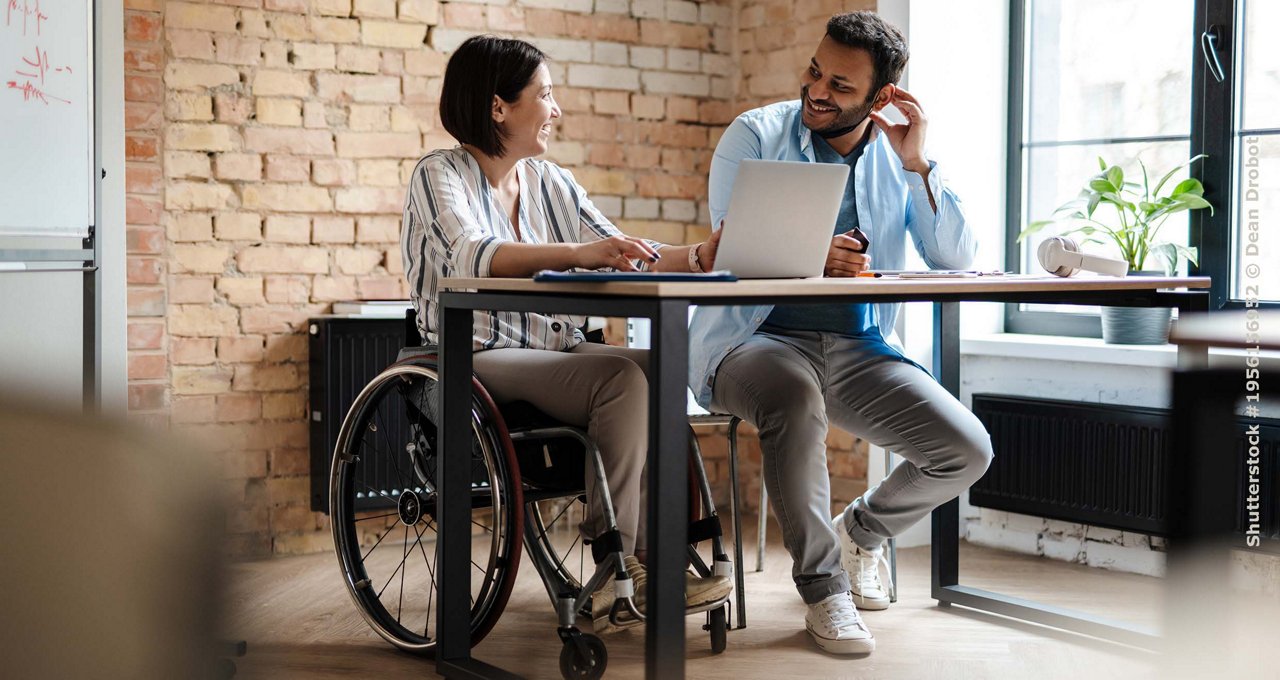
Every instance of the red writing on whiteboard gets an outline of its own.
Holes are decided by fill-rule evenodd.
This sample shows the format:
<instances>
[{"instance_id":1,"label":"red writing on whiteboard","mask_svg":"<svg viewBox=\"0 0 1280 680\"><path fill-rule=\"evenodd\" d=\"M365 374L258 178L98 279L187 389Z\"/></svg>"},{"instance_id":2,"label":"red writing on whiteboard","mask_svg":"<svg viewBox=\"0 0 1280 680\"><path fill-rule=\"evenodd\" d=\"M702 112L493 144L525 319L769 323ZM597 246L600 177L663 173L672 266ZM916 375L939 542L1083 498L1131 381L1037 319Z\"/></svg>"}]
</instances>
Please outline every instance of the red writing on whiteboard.
<instances>
[{"instance_id":1,"label":"red writing on whiteboard","mask_svg":"<svg viewBox=\"0 0 1280 680\"><path fill-rule=\"evenodd\" d=\"M63 99L47 93L37 87L28 80L20 84L16 81L7 81L7 88L22 91L24 101L37 101L48 105L51 99L62 103L71 104L69 100Z\"/></svg>"},{"instance_id":2,"label":"red writing on whiteboard","mask_svg":"<svg viewBox=\"0 0 1280 680\"><path fill-rule=\"evenodd\" d=\"M28 20L32 19L34 23L36 36L41 36L42 22L50 18L41 11L39 0L35 1L33 7L28 0L6 0L6 26L13 26L14 14L20 14L22 21L22 34L27 36L28 28Z\"/></svg>"},{"instance_id":3,"label":"red writing on whiteboard","mask_svg":"<svg viewBox=\"0 0 1280 680\"><path fill-rule=\"evenodd\" d=\"M22 57L23 66L13 70L16 75L24 77L30 80L14 80L6 82L8 89L19 90L23 93L24 101L38 101L47 105L51 99L65 103L71 103L67 100L50 94L43 90L47 73L51 70L57 73L64 71L71 72L70 67L51 68L49 62L47 51L42 50L36 45L33 58ZM30 78L39 81L39 86L35 85Z\"/></svg>"}]
</instances>

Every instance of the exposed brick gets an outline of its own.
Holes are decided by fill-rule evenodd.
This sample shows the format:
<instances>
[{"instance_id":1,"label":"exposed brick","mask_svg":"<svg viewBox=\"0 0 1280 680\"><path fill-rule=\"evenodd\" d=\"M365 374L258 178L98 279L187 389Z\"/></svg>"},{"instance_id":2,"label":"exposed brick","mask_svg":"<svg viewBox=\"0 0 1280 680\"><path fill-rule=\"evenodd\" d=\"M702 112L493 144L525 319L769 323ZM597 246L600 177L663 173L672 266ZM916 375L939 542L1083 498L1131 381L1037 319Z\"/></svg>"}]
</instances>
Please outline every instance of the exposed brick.
<instances>
[{"instance_id":1,"label":"exposed brick","mask_svg":"<svg viewBox=\"0 0 1280 680\"><path fill-rule=\"evenodd\" d=\"M217 124L173 124L168 127L165 139L166 146L171 149L180 150L219 151L234 151L241 147L242 141L238 132L230 126Z\"/></svg>"},{"instance_id":2,"label":"exposed brick","mask_svg":"<svg viewBox=\"0 0 1280 680\"><path fill-rule=\"evenodd\" d=\"M337 48L336 59L336 70L354 73L375 74L379 73L381 65L381 52L377 48L352 45L343 45Z\"/></svg>"},{"instance_id":3,"label":"exposed brick","mask_svg":"<svg viewBox=\"0 0 1280 680\"><path fill-rule=\"evenodd\" d=\"M232 373L227 369L209 366L174 366L172 370L172 379L174 395L203 395L224 393L230 388L232 380Z\"/></svg>"},{"instance_id":4,"label":"exposed brick","mask_svg":"<svg viewBox=\"0 0 1280 680\"><path fill-rule=\"evenodd\" d=\"M243 422L261 419L262 407L262 401L260 396L255 394L241 394L232 393L217 395L216 412L216 419L220 422Z\"/></svg>"},{"instance_id":5,"label":"exposed brick","mask_svg":"<svg viewBox=\"0 0 1280 680\"><path fill-rule=\"evenodd\" d=\"M235 366L235 373L231 385L236 391L273 391L299 388L302 384L301 378L296 366L291 364L277 365L251 364L243 364Z\"/></svg>"},{"instance_id":6,"label":"exposed brick","mask_svg":"<svg viewBox=\"0 0 1280 680\"><path fill-rule=\"evenodd\" d=\"M297 333L288 333L288 334L268 336L266 342L266 360L270 362L292 362L301 363L307 360L308 338L305 334Z\"/></svg>"},{"instance_id":7,"label":"exposed brick","mask_svg":"<svg viewBox=\"0 0 1280 680\"><path fill-rule=\"evenodd\" d=\"M191 305L171 305L168 312L170 334L177 336L215 337L234 334L238 331L238 313L234 308L223 306Z\"/></svg>"},{"instance_id":8,"label":"exposed brick","mask_svg":"<svg viewBox=\"0 0 1280 680\"><path fill-rule=\"evenodd\" d=\"M401 97L400 78L385 76L318 73L316 77L317 85L317 93L320 99L333 102L349 102L398 103Z\"/></svg>"},{"instance_id":9,"label":"exposed brick","mask_svg":"<svg viewBox=\"0 0 1280 680\"><path fill-rule=\"evenodd\" d=\"M165 323L131 319L127 325L127 348L131 350L158 349L163 346Z\"/></svg>"},{"instance_id":10,"label":"exposed brick","mask_svg":"<svg viewBox=\"0 0 1280 680\"><path fill-rule=\"evenodd\" d=\"M306 182L310 176L310 159L286 155L272 154L267 156L267 180L275 182Z\"/></svg>"},{"instance_id":11,"label":"exposed brick","mask_svg":"<svg viewBox=\"0 0 1280 680\"><path fill-rule=\"evenodd\" d=\"M217 32L234 33L237 29L236 8L213 5L178 2L168 2L165 6L165 26L169 28L186 28Z\"/></svg>"},{"instance_id":12,"label":"exposed brick","mask_svg":"<svg viewBox=\"0 0 1280 680\"><path fill-rule=\"evenodd\" d=\"M274 304L297 303L306 303L310 297L311 282L309 278L300 276L267 276L266 280L266 295L267 301Z\"/></svg>"},{"instance_id":13,"label":"exposed brick","mask_svg":"<svg viewBox=\"0 0 1280 680\"><path fill-rule=\"evenodd\" d=\"M308 97L312 91L309 73L295 73L287 71L263 70L257 70L252 80L252 92L256 96Z\"/></svg>"},{"instance_id":14,"label":"exposed brick","mask_svg":"<svg viewBox=\"0 0 1280 680\"><path fill-rule=\"evenodd\" d=\"M312 70L333 70L336 66L336 53L335 46L331 44L309 43L299 42L292 45L290 62L295 69Z\"/></svg>"},{"instance_id":15,"label":"exposed brick","mask_svg":"<svg viewBox=\"0 0 1280 680\"><path fill-rule=\"evenodd\" d=\"M256 209L275 210L287 212L327 212L333 209L333 203L327 190L322 188L296 185L270 184L244 186L242 193L242 200L245 208Z\"/></svg>"},{"instance_id":16,"label":"exposed brick","mask_svg":"<svg viewBox=\"0 0 1280 680\"><path fill-rule=\"evenodd\" d=\"M164 79L165 85L171 88L181 90L205 90L240 83L240 74L235 68L219 64L181 63L168 63L165 68Z\"/></svg>"},{"instance_id":17,"label":"exposed brick","mask_svg":"<svg viewBox=\"0 0 1280 680\"><path fill-rule=\"evenodd\" d=\"M210 61L214 60L214 49L213 36L203 31L176 29L171 28L165 32L165 36L169 52L175 59L186 59Z\"/></svg>"},{"instance_id":18,"label":"exposed brick","mask_svg":"<svg viewBox=\"0 0 1280 680\"><path fill-rule=\"evenodd\" d=\"M183 182L169 184L165 194L165 208L172 210L205 210L229 208L236 207L235 195L231 187L224 184L218 184Z\"/></svg>"},{"instance_id":19,"label":"exposed brick","mask_svg":"<svg viewBox=\"0 0 1280 680\"><path fill-rule=\"evenodd\" d=\"M126 310L129 317L156 317L164 315L166 308L166 295L163 289L153 288L129 287L126 296Z\"/></svg>"},{"instance_id":20,"label":"exposed brick","mask_svg":"<svg viewBox=\"0 0 1280 680\"><path fill-rule=\"evenodd\" d=\"M262 416L267 419L297 419L305 416L306 402L305 395L301 392L276 392L262 394ZM305 470L297 470L298 474Z\"/></svg>"},{"instance_id":21,"label":"exposed brick","mask_svg":"<svg viewBox=\"0 0 1280 680\"><path fill-rule=\"evenodd\" d=\"M176 304L205 304L212 303L214 299L213 276L171 276L169 282L169 301Z\"/></svg>"},{"instance_id":22,"label":"exposed brick","mask_svg":"<svg viewBox=\"0 0 1280 680\"><path fill-rule=\"evenodd\" d=\"M270 242L293 243L309 243L311 239L311 233L310 218L305 216L289 215L267 215L265 222L265 227L263 233L265 240Z\"/></svg>"},{"instance_id":23,"label":"exposed brick","mask_svg":"<svg viewBox=\"0 0 1280 680\"><path fill-rule=\"evenodd\" d=\"M312 164L312 181L316 184L322 186L344 186L354 183L356 176L355 161L339 159L316 159Z\"/></svg>"},{"instance_id":24,"label":"exposed brick","mask_svg":"<svg viewBox=\"0 0 1280 680\"><path fill-rule=\"evenodd\" d=\"M400 218L369 216L362 216L357 220L356 235L356 240L361 243L376 243L395 242L399 240L401 227Z\"/></svg>"},{"instance_id":25,"label":"exposed brick","mask_svg":"<svg viewBox=\"0 0 1280 680\"><path fill-rule=\"evenodd\" d=\"M302 102L294 99L282 99L259 97L256 101L256 120L260 123L266 125L291 126L302 126Z\"/></svg>"},{"instance_id":26,"label":"exposed brick","mask_svg":"<svg viewBox=\"0 0 1280 680\"><path fill-rule=\"evenodd\" d=\"M289 153L307 155L332 155L334 151L332 134L326 130L263 128L253 127L245 130L244 147L252 151L271 153Z\"/></svg>"},{"instance_id":27,"label":"exposed brick","mask_svg":"<svg viewBox=\"0 0 1280 680\"><path fill-rule=\"evenodd\" d=\"M234 277L222 276L217 278L217 291L224 296L228 303L235 305L251 305L264 303L264 285L262 277Z\"/></svg>"},{"instance_id":28,"label":"exposed brick","mask_svg":"<svg viewBox=\"0 0 1280 680\"><path fill-rule=\"evenodd\" d=\"M261 179L262 173L262 158L257 154L233 153L221 153L216 156L214 162L215 175L218 179L250 181L257 181Z\"/></svg>"},{"instance_id":29,"label":"exposed brick","mask_svg":"<svg viewBox=\"0 0 1280 680\"><path fill-rule=\"evenodd\" d=\"M425 41L428 27L424 24L405 23L386 21L361 21L361 43L368 45L386 47L412 49L422 47Z\"/></svg>"},{"instance_id":30,"label":"exposed brick","mask_svg":"<svg viewBox=\"0 0 1280 680\"><path fill-rule=\"evenodd\" d=\"M261 240L262 236L261 224L263 220L258 215L246 213L223 213L213 217L213 222L217 239L221 241L238 241L247 240L254 241Z\"/></svg>"},{"instance_id":31,"label":"exposed brick","mask_svg":"<svg viewBox=\"0 0 1280 680\"><path fill-rule=\"evenodd\" d=\"M207 365L212 364L216 361L215 348L216 341L212 338L175 338L170 349L174 365Z\"/></svg>"},{"instance_id":32,"label":"exposed brick","mask_svg":"<svg viewBox=\"0 0 1280 680\"><path fill-rule=\"evenodd\" d=\"M355 239L355 220L349 217L331 216L318 216L313 219L312 238L313 243L353 243Z\"/></svg>"},{"instance_id":33,"label":"exposed brick","mask_svg":"<svg viewBox=\"0 0 1280 680\"><path fill-rule=\"evenodd\" d=\"M359 214L380 213L402 213L404 202L404 189L359 187L355 188L337 190L335 200L335 207L338 212Z\"/></svg>"},{"instance_id":34,"label":"exposed brick","mask_svg":"<svg viewBox=\"0 0 1280 680\"><path fill-rule=\"evenodd\" d=\"M328 249L320 247L255 246L241 250L236 256L239 269L244 272L291 273L328 273Z\"/></svg>"},{"instance_id":35,"label":"exposed brick","mask_svg":"<svg viewBox=\"0 0 1280 680\"><path fill-rule=\"evenodd\" d=\"M166 153L164 157L164 171L167 178L208 178L212 176L210 157L207 153L175 152L171 151Z\"/></svg>"},{"instance_id":36,"label":"exposed brick","mask_svg":"<svg viewBox=\"0 0 1280 680\"><path fill-rule=\"evenodd\" d=\"M225 337L217 339L217 354L220 361L231 363L252 363L261 361L264 357L264 340L262 336L251 335L236 337Z\"/></svg>"}]
</instances>

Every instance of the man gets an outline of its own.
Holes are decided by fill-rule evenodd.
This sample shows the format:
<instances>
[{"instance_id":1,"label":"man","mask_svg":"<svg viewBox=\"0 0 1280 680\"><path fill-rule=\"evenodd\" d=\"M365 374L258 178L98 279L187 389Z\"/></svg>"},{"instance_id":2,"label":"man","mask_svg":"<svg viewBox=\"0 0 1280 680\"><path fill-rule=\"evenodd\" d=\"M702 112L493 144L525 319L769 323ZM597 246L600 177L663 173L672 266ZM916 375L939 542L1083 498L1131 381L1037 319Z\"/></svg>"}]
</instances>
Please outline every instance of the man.
<instances>
[{"instance_id":1,"label":"man","mask_svg":"<svg viewBox=\"0 0 1280 680\"><path fill-rule=\"evenodd\" d=\"M815 306L700 307L691 326L690 384L700 404L732 414L758 426L763 457L763 475L793 563L793 579L808 608L805 625L821 649L837 653L870 653L875 639L855 608L885 609L890 601L880 577L883 540L907 529L941 503L955 497L985 473L992 456L990 438L980 422L924 370L901 354L893 335L897 304L831 304ZM714 225L722 223L739 163L745 159L846 163L852 168L825 266L826 276L854 276L874 262L883 269L902 268L907 235L930 267L950 269L968 267L978 247L955 195L945 187L936 164L924 156L927 119L917 99L896 85L909 57L902 33L869 11L834 16L803 75L800 99L745 112L730 125L717 146L710 172L710 211ZM825 443L828 421L906 459L887 478L832 519ZM892 102L908 122L892 123L881 111Z\"/></svg>"}]
</instances>

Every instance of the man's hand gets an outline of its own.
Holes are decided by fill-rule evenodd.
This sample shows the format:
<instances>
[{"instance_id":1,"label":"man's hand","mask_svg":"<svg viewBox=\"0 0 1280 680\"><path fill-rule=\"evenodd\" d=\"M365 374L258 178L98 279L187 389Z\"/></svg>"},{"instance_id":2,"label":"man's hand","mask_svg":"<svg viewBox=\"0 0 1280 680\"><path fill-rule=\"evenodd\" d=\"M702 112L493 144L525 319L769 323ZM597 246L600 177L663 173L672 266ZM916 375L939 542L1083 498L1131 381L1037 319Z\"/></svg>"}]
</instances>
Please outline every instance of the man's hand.
<instances>
[{"instance_id":1,"label":"man's hand","mask_svg":"<svg viewBox=\"0 0 1280 680\"><path fill-rule=\"evenodd\" d=\"M713 231L707 241L692 246L697 249L698 262L703 272L709 272L714 270L714 266L719 244L723 233L724 221L722 220L720 224L720 228Z\"/></svg>"},{"instance_id":2,"label":"man's hand","mask_svg":"<svg viewBox=\"0 0 1280 680\"><path fill-rule=\"evenodd\" d=\"M894 86L890 100L907 119L907 123L893 123L879 110L868 115L887 137L893 149L900 159L905 169L926 176L930 169L924 153L924 146L928 122L917 99L904 89Z\"/></svg>"},{"instance_id":3,"label":"man's hand","mask_svg":"<svg viewBox=\"0 0 1280 680\"><path fill-rule=\"evenodd\" d=\"M619 235L584 244L574 244L573 267L588 269L613 268L619 271L640 271L633 261L638 260L657 262L659 258L657 252L641 239Z\"/></svg>"},{"instance_id":4,"label":"man's hand","mask_svg":"<svg viewBox=\"0 0 1280 680\"><path fill-rule=\"evenodd\" d=\"M865 244L847 234L839 234L833 238L824 268L824 275L830 277L848 277L855 276L860 272L869 269L871 260L870 256L862 252Z\"/></svg>"}]
</instances>

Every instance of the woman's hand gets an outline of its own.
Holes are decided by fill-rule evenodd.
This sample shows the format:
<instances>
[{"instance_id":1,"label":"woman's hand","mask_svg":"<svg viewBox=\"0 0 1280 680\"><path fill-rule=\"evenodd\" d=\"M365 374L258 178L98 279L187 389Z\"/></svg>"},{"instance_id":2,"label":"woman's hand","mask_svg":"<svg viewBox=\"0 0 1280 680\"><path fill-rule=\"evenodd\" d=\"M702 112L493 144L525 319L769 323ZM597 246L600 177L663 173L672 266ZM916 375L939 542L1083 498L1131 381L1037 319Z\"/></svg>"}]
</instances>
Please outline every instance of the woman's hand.
<instances>
[{"instance_id":1,"label":"woman's hand","mask_svg":"<svg viewBox=\"0 0 1280 680\"><path fill-rule=\"evenodd\" d=\"M659 259L658 253L641 239L620 235L585 244L577 244L574 251L575 259L573 267L588 269L612 268L618 271L640 271L633 261L640 260L656 263Z\"/></svg>"}]
</instances>

